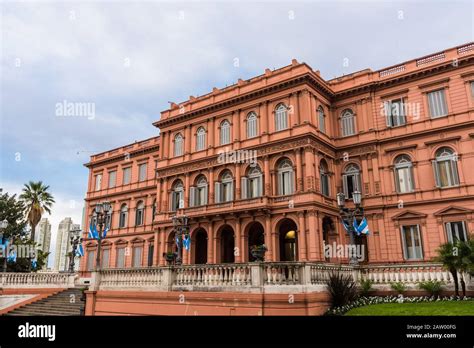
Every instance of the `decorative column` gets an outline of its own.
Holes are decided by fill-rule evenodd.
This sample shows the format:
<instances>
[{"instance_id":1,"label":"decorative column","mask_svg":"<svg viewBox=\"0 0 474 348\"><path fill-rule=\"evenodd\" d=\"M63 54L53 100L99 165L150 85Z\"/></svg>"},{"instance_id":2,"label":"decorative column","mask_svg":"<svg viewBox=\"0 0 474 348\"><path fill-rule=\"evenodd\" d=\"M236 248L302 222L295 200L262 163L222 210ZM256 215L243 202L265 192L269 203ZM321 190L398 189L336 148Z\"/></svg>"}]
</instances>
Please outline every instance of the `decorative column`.
<instances>
[{"instance_id":1,"label":"decorative column","mask_svg":"<svg viewBox=\"0 0 474 348\"><path fill-rule=\"evenodd\" d=\"M241 110L238 110L233 112L232 117L232 129L233 137L234 149L239 149L240 147L240 128Z\"/></svg>"},{"instance_id":2,"label":"decorative column","mask_svg":"<svg viewBox=\"0 0 474 348\"><path fill-rule=\"evenodd\" d=\"M214 182L214 168L210 167L212 168L209 168L209 183L208 181L209 188L209 200L208 200L210 204L214 204L215 202Z\"/></svg>"},{"instance_id":3,"label":"decorative column","mask_svg":"<svg viewBox=\"0 0 474 348\"><path fill-rule=\"evenodd\" d=\"M214 225L213 221L209 221L208 226L208 230L207 249L207 264L211 264L215 263L214 246Z\"/></svg>"},{"instance_id":4,"label":"decorative column","mask_svg":"<svg viewBox=\"0 0 474 348\"><path fill-rule=\"evenodd\" d=\"M290 113L290 125L289 123L290 128L299 124L299 115L298 96L299 92L295 92L290 95L290 108L291 106Z\"/></svg>"},{"instance_id":5,"label":"decorative column","mask_svg":"<svg viewBox=\"0 0 474 348\"><path fill-rule=\"evenodd\" d=\"M168 178L165 178L164 177L162 186L163 190L163 194L159 197L161 197L161 203L162 209L161 211L165 212L169 210L168 201L168 196L169 198L168 191Z\"/></svg>"},{"instance_id":6,"label":"decorative column","mask_svg":"<svg viewBox=\"0 0 474 348\"><path fill-rule=\"evenodd\" d=\"M312 147L308 146L304 148L305 164L305 173L304 175L306 180L305 189L306 191L315 189L315 177L317 174L317 172L314 165L314 156L312 152Z\"/></svg>"},{"instance_id":7,"label":"decorative column","mask_svg":"<svg viewBox=\"0 0 474 348\"><path fill-rule=\"evenodd\" d=\"M267 103L265 100L265 102L259 104L259 121L261 121L259 125L258 125L260 132L260 134L266 138L261 140L265 141L268 140L269 127L268 112L267 107Z\"/></svg>"},{"instance_id":8,"label":"decorative column","mask_svg":"<svg viewBox=\"0 0 474 348\"><path fill-rule=\"evenodd\" d=\"M184 197L184 207L187 208L189 207L189 201L190 183L190 174L189 172L185 174L185 178Z\"/></svg>"},{"instance_id":9,"label":"decorative column","mask_svg":"<svg viewBox=\"0 0 474 348\"><path fill-rule=\"evenodd\" d=\"M165 159L169 158L169 139L168 139L170 136L169 132L164 131L163 133L159 135L163 137L163 157L161 157Z\"/></svg>"},{"instance_id":10,"label":"decorative column","mask_svg":"<svg viewBox=\"0 0 474 348\"><path fill-rule=\"evenodd\" d=\"M240 169L240 165L241 164L237 163L235 165L235 199L241 199L241 178Z\"/></svg>"},{"instance_id":11,"label":"decorative column","mask_svg":"<svg viewBox=\"0 0 474 348\"><path fill-rule=\"evenodd\" d=\"M213 149L214 147L215 142L214 137L214 123L215 119L214 117L210 117L208 120L208 135L207 144L209 149ZM213 153L213 151L209 152L208 150L208 155L214 154Z\"/></svg>"},{"instance_id":12,"label":"decorative column","mask_svg":"<svg viewBox=\"0 0 474 348\"><path fill-rule=\"evenodd\" d=\"M322 260L321 256L322 252L320 228L320 219L316 210L309 210L307 213L308 218L309 236L308 261L318 261Z\"/></svg>"},{"instance_id":13,"label":"decorative column","mask_svg":"<svg viewBox=\"0 0 474 348\"><path fill-rule=\"evenodd\" d=\"M158 228L158 232L160 243L160 251L158 257L159 255L159 264L160 266L164 266L166 263L165 257L163 257L163 253L167 252L166 251L166 230L163 226L163 228Z\"/></svg>"},{"instance_id":14,"label":"decorative column","mask_svg":"<svg viewBox=\"0 0 474 348\"><path fill-rule=\"evenodd\" d=\"M303 192L303 176L302 165L301 150L302 149L299 148L295 149L296 159L296 191L299 192Z\"/></svg>"},{"instance_id":15,"label":"decorative column","mask_svg":"<svg viewBox=\"0 0 474 348\"><path fill-rule=\"evenodd\" d=\"M306 89L300 93L299 99L301 104L300 113L300 122L303 123L309 123L312 118L312 114L313 110L310 107L310 95L309 91Z\"/></svg>"},{"instance_id":16,"label":"decorative column","mask_svg":"<svg viewBox=\"0 0 474 348\"><path fill-rule=\"evenodd\" d=\"M189 155L191 152L192 135L191 133L192 125L188 125L186 126L185 127L185 140L184 138L185 146L185 155Z\"/></svg>"},{"instance_id":17,"label":"decorative column","mask_svg":"<svg viewBox=\"0 0 474 348\"><path fill-rule=\"evenodd\" d=\"M264 195L269 196L273 195L272 194L271 189L271 183L272 179L270 173L269 160L269 156L267 155L268 156L264 156Z\"/></svg>"},{"instance_id":18,"label":"decorative column","mask_svg":"<svg viewBox=\"0 0 474 348\"><path fill-rule=\"evenodd\" d=\"M159 229L157 229L154 231L153 248L154 254L152 257L153 263L152 261L153 266L158 266L159 262L159 254L160 256L159 249Z\"/></svg>"},{"instance_id":19,"label":"decorative column","mask_svg":"<svg viewBox=\"0 0 474 348\"><path fill-rule=\"evenodd\" d=\"M240 217L236 217L236 227L234 241L234 246L237 246L238 248L238 252L236 256L235 257L235 261L238 263L242 262L242 255L243 251L239 243L241 239L241 224Z\"/></svg>"},{"instance_id":20,"label":"decorative column","mask_svg":"<svg viewBox=\"0 0 474 348\"><path fill-rule=\"evenodd\" d=\"M307 261L307 249L306 234L305 213L304 211L300 211L296 214L298 215L299 226L299 230L297 235L298 237L299 260L302 261Z\"/></svg>"},{"instance_id":21,"label":"decorative column","mask_svg":"<svg viewBox=\"0 0 474 348\"><path fill-rule=\"evenodd\" d=\"M271 215L266 213L265 218L265 234L264 232L265 244L268 249L266 253L265 261L276 261L276 259L274 255L274 246L273 235L271 227Z\"/></svg>"},{"instance_id":22,"label":"decorative column","mask_svg":"<svg viewBox=\"0 0 474 348\"><path fill-rule=\"evenodd\" d=\"M156 214L158 214L161 210L161 191L162 185L161 180L159 177L157 180L156 203Z\"/></svg>"}]
</instances>

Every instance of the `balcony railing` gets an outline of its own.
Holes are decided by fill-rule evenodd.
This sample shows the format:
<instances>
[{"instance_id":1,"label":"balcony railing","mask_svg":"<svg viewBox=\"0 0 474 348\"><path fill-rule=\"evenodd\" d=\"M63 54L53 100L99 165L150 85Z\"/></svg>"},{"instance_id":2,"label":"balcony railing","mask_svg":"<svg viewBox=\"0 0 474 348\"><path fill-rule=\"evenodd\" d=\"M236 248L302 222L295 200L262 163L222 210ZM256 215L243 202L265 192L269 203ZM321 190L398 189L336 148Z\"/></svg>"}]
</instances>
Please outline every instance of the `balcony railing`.
<instances>
[{"instance_id":1,"label":"balcony railing","mask_svg":"<svg viewBox=\"0 0 474 348\"><path fill-rule=\"evenodd\" d=\"M64 273L13 273L7 272L5 273L0 273L0 288L66 288L74 286L75 276L74 274Z\"/></svg>"},{"instance_id":2,"label":"balcony railing","mask_svg":"<svg viewBox=\"0 0 474 348\"><path fill-rule=\"evenodd\" d=\"M296 293L303 292L324 291L330 274L337 271L347 275L357 282L362 279L371 279L374 283L374 287L382 289L387 287L391 282L401 282L413 289L417 288L417 283L429 280L436 280L443 281L445 285L452 288L453 282L448 272L442 269L441 265L432 263L413 265L406 264L373 266L372 265L356 266L309 262L257 262L251 263L196 265L189 265L125 269L108 269L93 273L92 288L96 290L131 290L154 291L221 291L278 293L289 291ZM474 283L467 279L469 289Z\"/></svg>"}]
</instances>

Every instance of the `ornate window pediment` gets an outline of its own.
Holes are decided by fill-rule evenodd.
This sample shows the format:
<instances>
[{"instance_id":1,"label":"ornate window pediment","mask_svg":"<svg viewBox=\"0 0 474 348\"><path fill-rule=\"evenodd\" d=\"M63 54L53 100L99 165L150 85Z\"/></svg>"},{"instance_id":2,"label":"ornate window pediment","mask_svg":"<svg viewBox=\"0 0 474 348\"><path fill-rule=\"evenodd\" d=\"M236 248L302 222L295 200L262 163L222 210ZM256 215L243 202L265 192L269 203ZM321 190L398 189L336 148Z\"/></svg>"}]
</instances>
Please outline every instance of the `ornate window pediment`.
<instances>
[{"instance_id":1,"label":"ornate window pediment","mask_svg":"<svg viewBox=\"0 0 474 348\"><path fill-rule=\"evenodd\" d=\"M438 216L457 215L461 215L472 214L473 210L467 208L456 206L450 206L446 208L444 208L434 213L434 216Z\"/></svg>"},{"instance_id":2,"label":"ornate window pediment","mask_svg":"<svg viewBox=\"0 0 474 348\"><path fill-rule=\"evenodd\" d=\"M428 216L425 214L414 211L408 210L405 211L400 213L392 217L392 220L399 220L418 219L424 219Z\"/></svg>"}]
</instances>

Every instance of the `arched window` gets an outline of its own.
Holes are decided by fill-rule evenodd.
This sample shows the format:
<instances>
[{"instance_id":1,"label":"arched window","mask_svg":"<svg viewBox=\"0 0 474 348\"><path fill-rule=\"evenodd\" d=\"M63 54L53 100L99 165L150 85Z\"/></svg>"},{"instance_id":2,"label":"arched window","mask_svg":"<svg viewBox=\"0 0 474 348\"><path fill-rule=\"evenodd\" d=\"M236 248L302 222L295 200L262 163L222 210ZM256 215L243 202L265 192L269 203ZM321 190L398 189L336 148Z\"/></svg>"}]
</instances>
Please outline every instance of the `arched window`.
<instances>
[{"instance_id":1,"label":"arched window","mask_svg":"<svg viewBox=\"0 0 474 348\"><path fill-rule=\"evenodd\" d=\"M355 134L355 118L353 113L351 109L347 109L343 111L341 118L341 126L342 136L349 136Z\"/></svg>"},{"instance_id":2,"label":"arched window","mask_svg":"<svg viewBox=\"0 0 474 348\"><path fill-rule=\"evenodd\" d=\"M221 180L215 183L215 203L228 202L233 201L234 197L233 179L232 175L230 171L226 171L221 175Z\"/></svg>"},{"instance_id":3,"label":"arched window","mask_svg":"<svg viewBox=\"0 0 474 348\"><path fill-rule=\"evenodd\" d=\"M204 128L203 127L199 127L196 134L196 151L200 151L205 149L206 136L206 132Z\"/></svg>"},{"instance_id":4,"label":"arched window","mask_svg":"<svg viewBox=\"0 0 474 348\"><path fill-rule=\"evenodd\" d=\"M246 176L241 177L241 199L254 198L259 197L263 195L263 176L260 168L257 164L255 167L250 167Z\"/></svg>"},{"instance_id":5,"label":"arched window","mask_svg":"<svg viewBox=\"0 0 474 348\"><path fill-rule=\"evenodd\" d=\"M395 158L394 167L395 185L398 193L405 193L414 191L413 178L413 168L411 160L409 156L405 155L400 155Z\"/></svg>"},{"instance_id":6,"label":"arched window","mask_svg":"<svg viewBox=\"0 0 474 348\"><path fill-rule=\"evenodd\" d=\"M196 186L192 187L190 187L189 206L191 206L189 207L206 205L207 203L208 191L208 187L206 178L204 176L200 176L197 180L196 182Z\"/></svg>"},{"instance_id":7,"label":"arched window","mask_svg":"<svg viewBox=\"0 0 474 348\"><path fill-rule=\"evenodd\" d=\"M170 202L171 211L175 211L179 209L183 209L184 207L184 191L183 184L181 180L179 180L174 183L171 194L171 204Z\"/></svg>"},{"instance_id":8,"label":"arched window","mask_svg":"<svg viewBox=\"0 0 474 348\"><path fill-rule=\"evenodd\" d=\"M220 133L220 144L222 145L229 144L230 142L231 135L230 134L231 128L230 123L228 120L224 120L221 124Z\"/></svg>"},{"instance_id":9,"label":"arched window","mask_svg":"<svg viewBox=\"0 0 474 348\"><path fill-rule=\"evenodd\" d=\"M436 153L436 158L433 162L433 166L436 184L437 187L448 187L455 186L459 185L459 179L457 165L457 156L451 148L444 147L439 149Z\"/></svg>"},{"instance_id":10,"label":"arched window","mask_svg":"<svg viewBox=\"0 0 474 348\"><path fill-rule=\"evenodd\" d=\"M291 162L287 159L280 161L278 168L278 195L288 195L293 194L294 190L294 177L293 166Z\"/></svg>"},{"instance_id":11,"label":"arched window","mask_svg":"<svg viewBox=\"0 0 474 348\"><path fill-rule=\"evenodd\" d=\"M174 143L174 156L182 156L183 154L183 136L179 133L175 136Z\"/></svg>"},{"instance_id":12,"label":"arched window","mask_svg":"<svg viewBox=\"0 0 474 348\"><path fill-rule=\"evenodd\" d=\"M347 199L352 199L353 193L355 191L361 192L361 187L360 170L358 166L354 164L349 164L345 169L342 179L343 183L343 191Z\"/></svg>"},{"instance_id":13,"label":"arched window","mask_svg":"<svg viewBox=\"0 0 474 348\"><path fill-rule=\"evenodd\" d=\"M326 133L326 122L325 117L324 110L322 106L319 106L318 110L317 111L318 116L319 128L322 133Z\"/></svg>"},{"instance_id":14,"label":"arched window","mask_svg":"<svg viewBox=\"0 0 474 348\"><path fill-rule=\"evenodd\" d=\"M276 107L275 112L275 130L278 131L283 130L288 128L288 111L287 107L283 104L280 104Z\"/></svg>"},{"instance_id":15,"label":"arched window","mask_svg":"<svg viewBox=\"0 0 474 348\"><path fill-rule=\"evenodd\" d=\"M135 218L135 225L138 226L143 225L144 221L144 203L143 201L139 201L137 204Z\"/></svg>"},{"instance_id":16,"label":"arched window","mask_svg":"<svg viewBox=\"0 0 474 348\"><path fill-rule=\"evenodd\" d=\"M257 122L257 116L254 112L250 112L247 116L247 138L251 138L256 137L258 133Z\"/></svg>"},{"instance_id":17,"label":"arched window","mask_svg":"<svg viewBox=\"0 0 474 348\"><path fill-rule=\"evenodd\" d=\"M119 228L124 228L127 226L128 216L128 207L125 203L121 205L119 221Z\"/></svg>"},{"instance_id":18,"label":"arched window","mask_svg":"<svg viewBox=\"0 0 474 348\"><path fill-rule=\"evenodd\" d=\"M329 183L329 175L328 166L325 160L324 159L320 161L320 168L319 166L320 172L320 176L321 194L327 196L331 195L330 194Z\"/></svg>"}]
</instances>

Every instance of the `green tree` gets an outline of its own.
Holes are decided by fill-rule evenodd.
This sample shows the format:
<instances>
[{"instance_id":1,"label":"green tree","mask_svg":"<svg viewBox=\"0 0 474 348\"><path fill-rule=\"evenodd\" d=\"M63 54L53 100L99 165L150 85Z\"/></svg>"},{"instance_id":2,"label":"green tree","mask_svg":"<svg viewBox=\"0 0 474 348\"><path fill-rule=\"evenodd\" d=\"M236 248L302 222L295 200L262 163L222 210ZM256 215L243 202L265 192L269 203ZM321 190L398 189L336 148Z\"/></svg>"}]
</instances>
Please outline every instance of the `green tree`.
<instances>
[{"instance_id":1,"label":"green tree","mask_svg":"<svg viewBox=\"0 0 474 348\"><path fill-rule=\"evenodd\" d=\"M7 228L2 231L3 237L4 238L14 243L27 237L26 227L27 223L25 219L25 207L23 203L16 198L16 195L10 195L7 193L2 193L0 188L0 221L7 220L8 224ZM1 260L4 270L6 267L6 259L6 255L2 255Z\"/></svg>"},{"instance_id":2,"label":"green tree","mask_svg":"<svg viewBox=\"0 0 474 348\"><path fill-rule=\"evenodd\" d=\"M38 223L39 223L44 212L51 214L51 207L55 202L52 195L48 192L49 186L43 185L42 181L35 182L31 181L27 184L25 184L22 193L19 198L23 201L27 210L27 220L31 227L31 234L30 238L33 242L35 239L35 230Z\"/></svg>"}]
</instances>

